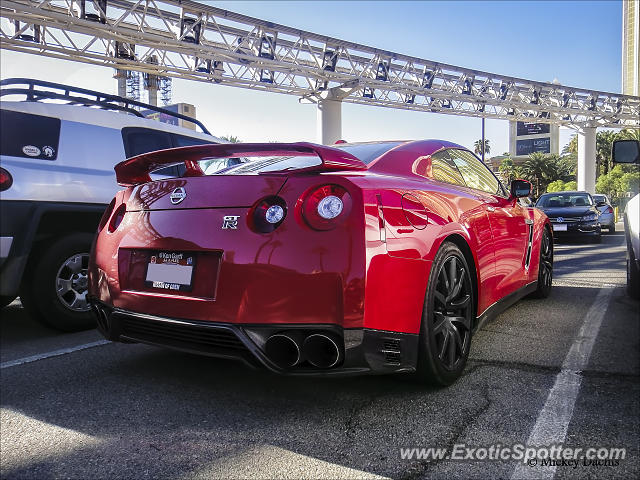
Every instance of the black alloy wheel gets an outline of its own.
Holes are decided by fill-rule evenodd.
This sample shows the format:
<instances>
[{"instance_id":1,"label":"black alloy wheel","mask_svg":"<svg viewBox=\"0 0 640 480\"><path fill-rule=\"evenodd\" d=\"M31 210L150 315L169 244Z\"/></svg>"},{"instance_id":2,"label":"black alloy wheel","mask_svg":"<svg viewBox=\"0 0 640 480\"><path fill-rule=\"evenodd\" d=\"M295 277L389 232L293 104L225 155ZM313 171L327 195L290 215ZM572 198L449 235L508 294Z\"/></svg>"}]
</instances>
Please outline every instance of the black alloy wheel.
<instances>
[{"instance_id":1,"label":"black alloy wheel","mask_svg":"<svg viewBox=\"0 0 640 480\"><path fill-rule=\"evenodd\" d=\"M418 359L417 376L423 381L442 386L450 385L459 377L464 369L469 354L474 312L474 293L468 264L460 249L452 242L444 242L434 260L427 290L423 315Z\"/></svg>"}]
</instances>

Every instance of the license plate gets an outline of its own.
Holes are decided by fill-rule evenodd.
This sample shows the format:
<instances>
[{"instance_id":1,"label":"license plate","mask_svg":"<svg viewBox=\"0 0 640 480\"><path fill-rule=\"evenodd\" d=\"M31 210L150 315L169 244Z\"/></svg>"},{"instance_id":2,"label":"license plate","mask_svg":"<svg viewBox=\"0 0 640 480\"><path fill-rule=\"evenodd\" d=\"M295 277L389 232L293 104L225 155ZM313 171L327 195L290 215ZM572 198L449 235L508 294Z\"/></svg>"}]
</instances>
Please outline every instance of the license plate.
<instances>
[{"instance_id":1,"label":"license plate","mask_svg":"<svg viewBox=\"0 0 640 480\"><path fill-rule=\"evenodd\" d=\"M565 224L553 224L553 230L556 231L567 231L567 225Z\"/></svg>"},{"instance_id":2,"label":"license plate","mask_svg":"<svg viewBox=\"0 0 640 480\"><path fill-rule=\"evenodd\" d=\"M151 253L148 260L145 284L148 287L166 290L181 291L191 291L192 285L193 272L195 267L195 255L191 253L177 252L166 252L160 251Z\"/></svg>"}]
</instances>

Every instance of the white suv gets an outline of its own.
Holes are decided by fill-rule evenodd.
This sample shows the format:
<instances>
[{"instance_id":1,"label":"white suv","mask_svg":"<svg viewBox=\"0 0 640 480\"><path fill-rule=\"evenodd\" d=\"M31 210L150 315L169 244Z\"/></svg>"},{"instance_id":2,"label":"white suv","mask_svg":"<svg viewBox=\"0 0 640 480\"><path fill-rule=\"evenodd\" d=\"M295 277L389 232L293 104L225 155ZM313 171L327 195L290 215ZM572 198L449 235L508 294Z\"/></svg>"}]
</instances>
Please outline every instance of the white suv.
<instances>
[{"instance_id":1,"label":"white suv","mask_svg":"<svg viewBox=\"0 0 640 480\"><path fill-rule=\"evenodd\" d=\"M85 298L87 285L86 271L89 253L97 226L106 207L118 189L113 168L119 162L129 157L154 150L205 143L221 143L221 139L211 136L204 126L196 120L173 112L112 95L42 81L23 79L8 79L0 82L0 95L3 100L0 105L0 159L0 307L4 307L19 295L23 305L34 318L61 330L72 331L91 327L95 323ZM202 132L142 117L136 108L143 108L198 124ZM154 172L159 175L180 176L185 165L176 165ZM23 101L3 101L9 96L18 96Z\"/></svg>"}]
</instances>

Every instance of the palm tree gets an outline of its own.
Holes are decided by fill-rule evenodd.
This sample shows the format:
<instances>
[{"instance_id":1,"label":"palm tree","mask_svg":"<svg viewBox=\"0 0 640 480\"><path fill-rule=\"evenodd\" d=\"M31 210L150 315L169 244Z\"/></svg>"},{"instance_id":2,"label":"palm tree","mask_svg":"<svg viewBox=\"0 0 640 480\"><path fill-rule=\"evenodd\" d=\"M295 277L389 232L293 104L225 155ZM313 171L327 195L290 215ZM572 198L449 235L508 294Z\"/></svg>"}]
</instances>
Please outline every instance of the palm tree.
<instances>
[{"instance_id":1,"label":"palm tree","mask_svg":"<svg viewBox=\"0 0 640 480\"><path fill-rule=\"evenodd\" d=\"M522 165L521 170L523 176L533 184L537 197L546 190L548 184L557 179L558 173L558 165L553 156L544 154L540 152L533 152L529 157Z\"/></svg>"},{"instance_id":2,"label":"palm tree","mask_svg":"<svg viewBox=\"0 0 640 480\"><path fill-rule=\"evenodd\" d=\"M640 129L633 129L630 128L622 130L618 133L616 140L617 139L637 140L640 141Z\"/></svg>"},{"instance_id":3,"label":"palm tree","mask_svg":"<svg viewBox=\"0 0 640 480\"><path fill-rule=\"evenodd\" d=\"M482 139L480 139L475 142L474 143L474 152L478 155L482 156L483 152L482 151ZM490 153L490 146L489 141L487 138L484 142L484 153L485 155Z\"/></svg>"},{"instance_id":4,"label":"palm tree","mask_svg":"<svg viewBox=\"0 0 640 480\"><path fill-rule=\"evenodd\" d=\"M516 178L516 169L514 165L513 160L509 157L502 160L499 166L499 171L502 177L508 185Z\"/></svg>"},{"instance_id":5,"label":"palm tree","mask_svg":"<svg viewBox=\"0 0 640 480\"><path fill-rule=\"evenodd\" d=\"M237 136L231 135L223 135L225 136L221 136L220 138L227 141L231 143L242 143L242 142Z\"/></svg>"}]
</instances>

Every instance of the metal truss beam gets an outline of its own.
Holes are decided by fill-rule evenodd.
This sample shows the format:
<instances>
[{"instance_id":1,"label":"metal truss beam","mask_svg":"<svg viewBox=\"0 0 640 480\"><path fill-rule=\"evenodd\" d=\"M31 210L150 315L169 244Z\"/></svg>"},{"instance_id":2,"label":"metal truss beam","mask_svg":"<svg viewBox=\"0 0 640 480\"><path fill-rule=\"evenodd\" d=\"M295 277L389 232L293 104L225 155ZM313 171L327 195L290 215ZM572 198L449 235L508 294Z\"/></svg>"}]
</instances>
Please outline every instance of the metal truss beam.
<instances>
[{"instance_id":1,"label":"metal truss beam","mask_svg":"<svg viewBox=\"0 0 640 480\"><path fill-rule=\"evenodd\" d=\"M640 97L597 91L523 79L464 68L374 48L269 22L188 0L3 0L0 4L0 48L139 72L160 77L172 77L293 95L317 103L341 89L343 102L467 116L554 123L578 128L595 127L640 128Z\"/></svg>"}]
</instances>

